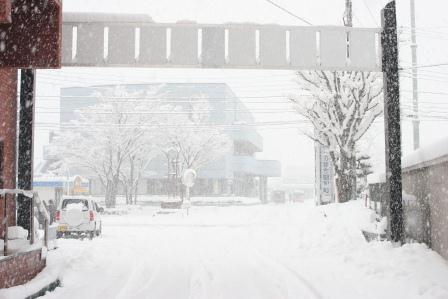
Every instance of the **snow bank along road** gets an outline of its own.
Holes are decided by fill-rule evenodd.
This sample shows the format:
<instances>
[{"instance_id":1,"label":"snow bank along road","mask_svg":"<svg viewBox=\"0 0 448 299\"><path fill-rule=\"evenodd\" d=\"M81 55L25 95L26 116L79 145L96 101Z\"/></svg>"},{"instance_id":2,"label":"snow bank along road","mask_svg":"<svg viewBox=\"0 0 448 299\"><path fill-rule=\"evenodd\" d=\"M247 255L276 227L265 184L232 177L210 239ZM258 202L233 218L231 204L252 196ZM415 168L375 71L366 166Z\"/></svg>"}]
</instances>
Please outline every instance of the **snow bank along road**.
<instances>
[{"instance_id":1,"label":"snow bank along road","mask_svg":"<svg viewBox=\"0 0 448 299\"><path fill-rule=\"evenodd\" d=\"M103 221L103 236L93 241L61 240L58 249L49 253L48 266L35 280L51 275L59 275L64 286L49 294L44 298L95 298L222 299L346 298L448 298L448 263L423 245L413 244L397 248L386 242L366 243L361 234L360 228L373 227L374 215L359 202L344 204L317 208L311 203L298 204L216 207L194 207L188 217L180 215L154 215L155 208L146 207L121 216L104 216ZM18 298L24 287L0 291L0 298Z\"/></svg>"}]
</instances>

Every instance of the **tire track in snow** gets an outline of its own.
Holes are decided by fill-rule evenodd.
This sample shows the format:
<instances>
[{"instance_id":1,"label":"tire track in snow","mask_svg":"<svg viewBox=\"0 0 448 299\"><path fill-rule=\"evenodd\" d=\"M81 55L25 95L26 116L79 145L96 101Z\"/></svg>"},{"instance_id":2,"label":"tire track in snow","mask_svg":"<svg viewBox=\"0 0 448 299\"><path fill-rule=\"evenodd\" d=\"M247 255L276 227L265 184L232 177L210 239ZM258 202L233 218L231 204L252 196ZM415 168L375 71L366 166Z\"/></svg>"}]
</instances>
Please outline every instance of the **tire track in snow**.
<instances>
[{"instance_id":1,"label":"tire track in snow","mask_svg":"<svg viewBox=\"0 0 448 299\"><path fill-rule=\"evenodd\" d=\"M89 298L116 298L120 296L123 298L133 298L126 295L133 280L138 274L140 265L136 255L129 255L127 250L115 246L115 238L103 237L93 241L86 245L82 243L74 243L75 247L69 250L73 255L65 261L62 278L62 287L51 293L48 293L46 298L80 298L84 297ZM85 278L84 280L74 279L76 275L81 275ZM115 250L107 251L112 248ZM130 242L127 238L126 242Z\"/></svg>"},{"instance_id":2,"label":"tire track in snow","mask_svg":"<svg viewBox=\"0 0 448 299\"><path fill-rule=\"evenodd\" d=\"M207 298L232 298L228 292L226 296L219 290L228 290L228 286L234 285L240 278L245 283L239 284L242 289L233 291L233 296L240 296L239 292L252 295L245 298L280 298L284 299L289 298L293 299L300 298L322 298L318 291L302 277L295 272L288 271L285 266L263 255L257 250L245 242L239 239L235 240L236 235L231 232L230 238L222 238L222 234L208 235L208 242L214 244L212 248L204 249L200 250L202 263L201 268L212 276L216 276L216 281L217 285L213 286L211 281L203 278L202 283L206 289L212 290ZM239 246L230 246L225 240L233 239ZM190 298L204 298L193 296L197 293L192 293ZM218 248L225 248L220 252ZM235 268L231 271L232 266Z\"/></svg>"},{"instance_id":3,"label":"tire track in snow","mask_svg":"<svg viewBox=\"0 0 448 299\"><path fill-rule=\"evenodd\" d=\"M144 247L139 247L140 243L134 242L135 244L134 248L139 248L141 249L134 253L134 266L131 274L124 288L122 288L116 298L122 298L126 299L131 298L146 298L150 297L151 291L156 280L161 275L161 268L163 263L159 262L162 260L162 255L161 250L154 252L154 247L151 251ZM149 239L145 239L142 243L147 243ZM143 257L150 257L149 261ZM138 287L136 292L135 290L137 285Z\"/></svg>"},{"instance_id":4,"label":"tire track in snow","mask_svg":"<svg viewBox=\"0 0 448 299\"><path fill-rule=\"evenodd\" d=\"M210 272L203 261L199 261L196 269L192 273L190 280L190 290L189 299L209 299L207 288L209 287L212 282L210 278Z\"/></svg>"},{"instance_id":5,"label":"tire track in snow","mask_svg":"<svg viewBox=\"0 0 448 299\"><path fill-rule=\"evenodd\" d=\"M285 264L278 261L273 258L261 253L258 249L252 248L253 251L256 256L266 264L270 264L270 267L278 268L283 269L283 272L287 272L290 274L298 281L307 288L310 293L314 298L318 299L322 299L323 297L315 287L310 283L301 275L292 269L292 268Z\"/></svg>"},{"instance_id":6,"label":"tire track in snow","mask_svg":"<svg viewBox=\"0 0 448 299\"><path fill-rule=\"evenodd\" d=\"M136 234L132 226L114 227L110 238L99 239L94 248L90 245L81 247L71 262L82 266L70 270L70 276L68 280L73 278L73 272L87 272L86 277L98 276L93 283L98 285L85 284L79 285L70 283L67 290L52 298L82 298L82 294L90 294L92 298L108 298L205 299L267 298L272 299L322 298L321 294L299 274L287 266L263 254L244 239L247 235L246 229L252 227L247 225L183 225L170 226L156 225L142 226ZM98 261L98 266L90 265L90 261ZM74 290L80 286L86 286L85 290ZM88 265L84 264L87 255Z\"/></svg>"},{"instance_id":7,"label":"tire track in snow","mask_svg":"<svg viewBox=\"0 0 448 299\"><path fill-rule=\"evenodd\" d=\"M138 260L137 256L139 255L135 254L132 259L132 263L131 272L124 275L126 278L122 284L122 286L119 290L117 296L116 294L116 298L129 298L129 294L132 288L132 286L141 275L141 272L144 272L145 266L146 266L144 262ZM135 242L133 242L134 244L134 249L135 247Z\"/></svg>"}]
</instances>

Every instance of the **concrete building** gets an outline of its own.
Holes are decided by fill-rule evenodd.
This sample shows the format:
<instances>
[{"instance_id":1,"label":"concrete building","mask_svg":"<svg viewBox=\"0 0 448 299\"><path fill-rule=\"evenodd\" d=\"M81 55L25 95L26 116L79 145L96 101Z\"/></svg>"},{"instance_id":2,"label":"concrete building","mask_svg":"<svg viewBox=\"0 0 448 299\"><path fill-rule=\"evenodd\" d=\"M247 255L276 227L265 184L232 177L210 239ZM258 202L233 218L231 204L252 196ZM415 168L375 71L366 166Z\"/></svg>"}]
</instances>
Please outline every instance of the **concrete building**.
<instances>
[{"instance_id":1,"label":"concrete building","mask_svg":"<svg viewBox=\"0 0 448 299\"><path fill-rule=\"evenodd\" d=\"M151 98L169 99L170 104L183 106L186 99L201 97L201 100L207 100L210 108L210 124L229 125L233 126L223 128L223 132L229 136L233 143L233 152L212 163L198 170L198 178L196 184L191 191L192 196L221 196L225 195L248 196L260 196L263 201L267 199L267 178L272 177L279 177L281 173L281 164L277 161L255 159L255 154L263 151L263 139L253 126L247 125L254 122L253 116L244 104L225 83L156 83L154 84L133 84L121 86L129 93L138 93L151 94ZM76 118L75 111L80 108L94 105L98 100L99 95L111 95L116 88L115 84L102 86L61 88L60 113L61 123L66 123ZM160 157L153 160L147 168L139 186L139 195L163 195L169 193L170 183L167 170L168 166L165 158ZM89 178L91 182L90 190L93 195L100 195L105 193L104 188L94 176L79 169L69 171L73 174L78 174ZM55 158L49 153L44 155L48 163Z\"/></svg>"}]
</instances>

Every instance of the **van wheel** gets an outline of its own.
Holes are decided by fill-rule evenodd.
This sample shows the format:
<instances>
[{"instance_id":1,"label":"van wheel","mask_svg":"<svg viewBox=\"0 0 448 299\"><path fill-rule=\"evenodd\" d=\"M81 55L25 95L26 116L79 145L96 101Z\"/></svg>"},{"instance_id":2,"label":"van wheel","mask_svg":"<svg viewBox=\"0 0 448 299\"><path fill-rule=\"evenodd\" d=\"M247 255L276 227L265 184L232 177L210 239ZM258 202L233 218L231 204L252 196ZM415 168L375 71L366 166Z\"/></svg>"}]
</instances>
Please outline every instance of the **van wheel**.
<instances>
[{"instance_id":1,"label":"van wheel","mask_svg":"<svg viewBox=\"0 0 448 299\"><path fill-rule=\"evenodd\" d=\"M93 239L95 235L95 231L90 231L89 234L89 240L92 240Z\"/></svg>"}]
</instances>

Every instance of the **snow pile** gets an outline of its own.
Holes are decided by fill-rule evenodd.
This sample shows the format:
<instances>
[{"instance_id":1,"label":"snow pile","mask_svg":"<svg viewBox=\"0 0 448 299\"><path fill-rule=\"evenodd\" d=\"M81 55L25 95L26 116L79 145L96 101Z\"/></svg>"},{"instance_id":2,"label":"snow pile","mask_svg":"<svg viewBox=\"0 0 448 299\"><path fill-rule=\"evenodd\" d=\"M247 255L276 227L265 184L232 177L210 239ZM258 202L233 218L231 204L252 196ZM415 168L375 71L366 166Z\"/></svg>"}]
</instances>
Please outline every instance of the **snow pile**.
<instances>
[{"instance_id":1,"label":"snow pile","mask_svg":"<svg viewBox=\"0 0 448 299\"><path fill-rule=\"evenodd\" d=\"M139 195L137 201L137 205L127 205L125 197L121 196L117 196L117 203L116 208L105 208L105 214L127 214L134 209L141 209L141 206L150 205L158 205L162 202L178 201L180 199L173 199L172 197L152 195L151 196L143 195ZM238 205L251 205L260 204L260 201L258 197L246 197L224 196L195 196L190 199L193 205ZM96 197L94 200L98 203L104 206L104 197Z\"/></svg>"},{"instance_id":2,"label":"snow pile","mask_svg":"<svg viewBox=\"0 0 448 299\"><path fill-rule=\"evenodd\" d=\"M422 163L431 161L448 155L448 138L445 138L429 146L423 147L406 156L402 160L402 167L405 168L417 165Z\"/></svg>"},{"instance_id":3,"label":"snow pile","mask_svg":"<svg viewBox=\"0 0 448 299\"><path fill-rule=\"evenodd\" d=\"M203 196L205 197L193 197L192 196L191 201L193 205L249 205L260 204L260 199L257 197L249 198L251 197L207 197Z\"/></svg>"},{"instance_id":4,"label":"snow pile","mask_svg":"<svg viewBox=\"0 0 448 299\"><path fill-rule=\"evenodd\" d=\"M18 226L12 226L8 227L8 238L9 240L20 239L27 239L28 235L28 231L22 227Z\"/></svg>"},{"instance_id":5,"label":"snow pile","mask_svg":"<svg viewBox=\"0 0 448 299\"><path fill-rule=\"evenodd\" d=\"M225 298L240 299L255 298L259 299L288 298L349 298L448 298L448 263L424 245L412 244L398 247L388 242L365 242L361 229L374 230L378 227L376 215L364 207L361 201L317 207L310 201L298 204L270 205L198 206L190 208L190 215L180 214L159 215L154 213L158 208L149 206L122 216L103 216L103 236L92 241L61 240L59 249L48 253L48 267L34 280L25 286L0 291L0 298L22 298L40 283L60 278L64 286L43 298L188 298L205 299Z\"/></svg>"},{"instance_id":6,"label":"snow pile","mask_svg":"<svg viewBox=\"0 0 448 299\"><path fill-rule=\"evenodd\" d=\"M13 253L24 252L30 249L31 248L30 243L30 241L26 239L16 239L12 240L8 240L8 252L9 254ZM4 240L0 239L0 250L1 254L0 255L0 259L4 258L3 253L4 244Z\"/></svg>"},{"instance_id":7,"label":"snow pile","mask_svg":"<svg viewBox=\"0 0 448 299\"><path fill-rule=\"evenodd\" d=\"M107 215L125 215L129 213L129 210L125 208L119 207L117 208L106 208L102 214Z\"/></svg>"},{"instance_id":8,"label":"snow pile","mask_svg":"<svg viewBox=\"0 0 448 299\"><path fill-rule=\"evenodd\" d=\"M182 201L183 200L179 197L174 197L176 198L170 197L163 197L162 199L161 197L161 202L164 203L177 203Z\"/></svg>"},{"instance_id":9,"label":"snow pile","mask_svg":"<svg viewBox=\"0 0 448 299\"><path fill-rule=\"evenodd\" d=\"M132 206L126 205L121 205L114 208L105 208L103 213L101 214L108 215L126 215L132 212L133 211L140 210L143 208L139 205L130 205Z\"/></svg>"}]
</instances>

